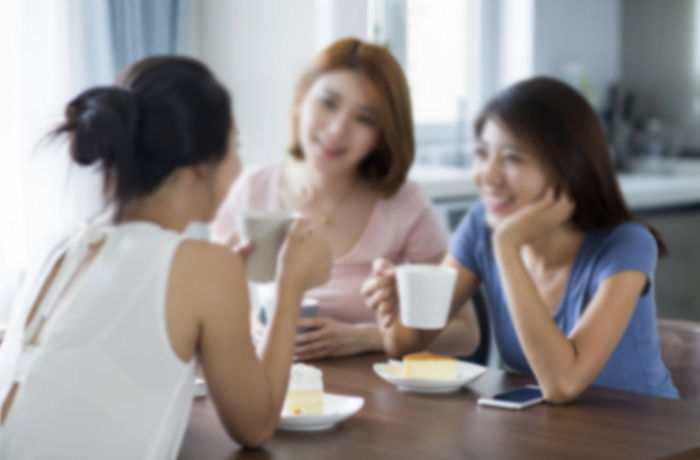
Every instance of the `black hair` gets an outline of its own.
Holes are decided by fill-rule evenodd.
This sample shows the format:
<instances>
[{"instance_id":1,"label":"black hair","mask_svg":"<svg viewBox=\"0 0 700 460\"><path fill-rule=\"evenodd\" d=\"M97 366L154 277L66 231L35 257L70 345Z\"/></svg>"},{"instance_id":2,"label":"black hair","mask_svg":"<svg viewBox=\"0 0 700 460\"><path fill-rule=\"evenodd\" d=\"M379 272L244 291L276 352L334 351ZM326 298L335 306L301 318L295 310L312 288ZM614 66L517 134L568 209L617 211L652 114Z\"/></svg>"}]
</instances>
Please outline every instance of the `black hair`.
<instances>
[{"instance_id":1,"label":"black hair","mask_svg":"<svg viewBox=\"0 0 700 460\"><path fill-rule=\"evenodd\" d=\"M157 56L139 61L127 68L119 77L117 85L91 88L81 93L66 106L64 122L52 132L56 135L66 133L69 137L69 149L72 160L81 165L98 165L103 173L105 201L116 205L116 219L120 218L127 203L133 198L150 194L177 168L222 160L226 156L229 132L234 127L229 94L204 64L191 58L171 56Z\"/></svg>"}]
</instances>

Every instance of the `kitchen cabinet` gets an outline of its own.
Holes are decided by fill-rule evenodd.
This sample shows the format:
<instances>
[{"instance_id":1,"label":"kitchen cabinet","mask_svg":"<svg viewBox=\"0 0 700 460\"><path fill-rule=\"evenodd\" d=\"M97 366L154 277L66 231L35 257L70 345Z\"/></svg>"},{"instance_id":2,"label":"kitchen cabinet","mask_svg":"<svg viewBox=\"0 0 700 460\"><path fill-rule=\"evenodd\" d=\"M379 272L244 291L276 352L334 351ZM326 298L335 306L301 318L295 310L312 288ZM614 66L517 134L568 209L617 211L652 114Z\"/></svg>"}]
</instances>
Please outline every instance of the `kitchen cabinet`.
<instances>
[{"instance_id":1,"label":"kitchen cabinet","mask_svg":"<svg viewBox=\"0 0 700 460\"><path fill-rule=\"evenodd\" d=\"M656 276L656 289L658 317L700 321L700 203L694 205L678 207L671 207L642 211L637 214L660 232L669 249L669 256L659 261Z\"/></svg>"}]
</instances>

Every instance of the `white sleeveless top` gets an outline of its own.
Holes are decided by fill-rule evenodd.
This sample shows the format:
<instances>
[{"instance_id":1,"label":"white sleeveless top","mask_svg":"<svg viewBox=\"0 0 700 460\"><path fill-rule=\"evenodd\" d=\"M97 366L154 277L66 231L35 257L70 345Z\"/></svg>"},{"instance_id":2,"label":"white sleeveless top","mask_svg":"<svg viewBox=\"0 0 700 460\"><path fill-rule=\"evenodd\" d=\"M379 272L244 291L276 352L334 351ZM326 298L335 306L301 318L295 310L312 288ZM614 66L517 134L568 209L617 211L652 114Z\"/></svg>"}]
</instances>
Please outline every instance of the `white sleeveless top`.
<instances>
[{"instance_id":1,"label":"white sleeveless top","mask_svg":"<svg viewBox=\"0 0 700 460\"><path fill-rule=\"evenodd\" d=\"M47 254L38 270L29 275L13 309L10 324L0 350L0 405L16 381L19 389L5 421L0 427L0 459L50 459L54 460L107 459L174 459L178 453L191 408L196 359L184 364L171 348L166 326L166 293L172 258L183 236L144 221L111 227L88 227L76 235L65 239ZM44 282L56 262L64 252L67 256L30 325L25 328L26 320ZM87 254L89 244L105 238L105 243L60 303L56 300ZM41 322L41 317L47 320L38 345L28 344Z\"/></svg>"}]
</instances>

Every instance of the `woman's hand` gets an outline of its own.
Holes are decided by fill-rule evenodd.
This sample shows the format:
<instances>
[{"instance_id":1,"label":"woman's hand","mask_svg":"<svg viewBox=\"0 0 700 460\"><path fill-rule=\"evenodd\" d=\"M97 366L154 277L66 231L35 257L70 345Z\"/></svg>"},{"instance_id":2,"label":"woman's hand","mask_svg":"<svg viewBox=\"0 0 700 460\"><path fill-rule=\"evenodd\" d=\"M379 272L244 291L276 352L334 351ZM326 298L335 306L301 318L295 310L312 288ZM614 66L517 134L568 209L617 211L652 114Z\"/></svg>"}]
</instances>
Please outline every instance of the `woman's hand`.
<instances>
[{"instance_id":1,"label":"woman's hand","mask_svg":"<svg viewBox=\"0 0 700 460\"><path fill-rule=\"evenodd\" d=\"M366 325L355 325L325 317L315 317L311 318L299 318L297 327L313 328L313 330L297 334L295 342L295 357L299 360L309 360L327 357L334 357L351 355L374 349L380 349L379 336L375 326L371 326L375 331L376 340L374 346L368 335L369 329Z\"/></svg>"},{"instance_id":2,"label":"woman's hand","mask_svg":"<svg viewBox=\"0 0 700 460\"><path fill-rule=\"evenodd\" d=\"M502 221L494 229L493 239L499 245L506 244L518 248L524 244L546 233L555 227L564 223L571 217L575 209L575 205L567 193L563 192L557 195L553 188L548 188L540 199L533 203L524 207Z\"/></svg>"},{"instance_id":3,"label":"woman's hand","mask_svg":"<svg viewBox=\"0 0 700 460\"><path fill-rule=\"evenodd\" d=\"M374 259L372 272L366 281L362 285L361 292L367 306L376 313L378 322L382 327L387 328L391 326L397 318L398 312L398 300L395 275L395 269L392 263L384 259Z\"/></svg>"},{"instance_id":4,"label":"woman's hand","mask_svg":"<svg viewBox=\"0 0 700 460\"><path fill-rule=\"evenodd\" d=\"M278 257L277 276L276 283L282 288L290 287L304 291L312 287L323 284L328 281L332 264L332 253L325 239L314 232L307 219L297 219L293 224L281 249Z\"/></svg>"},{"instance_id":5,"label":"woman's hand","mask_svg":"<svg viewBox=\"0 0 700 460\"><path fill-rule=\"evenodd\" d=\"M254 242L250 240L241 241L238 232L234 232L222 243L236 253L244 260L249 256L252 251L254 247Z\"/></svg>"}]
</instances>

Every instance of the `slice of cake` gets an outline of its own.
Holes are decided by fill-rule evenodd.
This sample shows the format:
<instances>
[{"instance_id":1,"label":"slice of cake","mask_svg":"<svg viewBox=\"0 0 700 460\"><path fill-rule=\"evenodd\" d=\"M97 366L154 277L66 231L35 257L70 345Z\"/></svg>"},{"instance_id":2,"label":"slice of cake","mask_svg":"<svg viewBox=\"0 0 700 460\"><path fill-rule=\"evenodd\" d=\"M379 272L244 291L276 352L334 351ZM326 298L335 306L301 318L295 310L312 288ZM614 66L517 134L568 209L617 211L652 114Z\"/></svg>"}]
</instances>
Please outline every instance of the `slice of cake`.
<instances>
[{"instance_id":1,"label":"slice of cake","mask_svg":"<svg viewBox=\"0 0 700 460\"><path fill-rule=\"evenodd\" d=\"M445 379L457 379L457 360L451 357L436 354L425 351L406 355L403 357L403 365L402 376L412 378Z\"/></svg>"},{"instance_id":2,"label":"slice of cake","mask_svg":"<svg viewBox=\"0 0 700 460\"><path fill-rule=\"evenodd\" d=\"M291 368L289 384L285 401L283 408L283 414L288 415L294 415L311 414L322 415L324 411L323 398L323 389L322 372L320 369L301 363L296 363Z\"/></svg>"}]
</instances>

